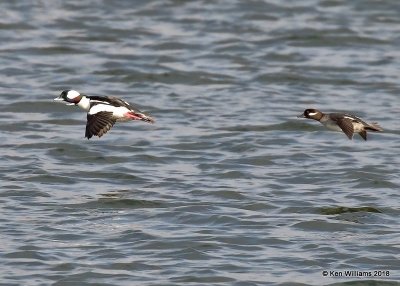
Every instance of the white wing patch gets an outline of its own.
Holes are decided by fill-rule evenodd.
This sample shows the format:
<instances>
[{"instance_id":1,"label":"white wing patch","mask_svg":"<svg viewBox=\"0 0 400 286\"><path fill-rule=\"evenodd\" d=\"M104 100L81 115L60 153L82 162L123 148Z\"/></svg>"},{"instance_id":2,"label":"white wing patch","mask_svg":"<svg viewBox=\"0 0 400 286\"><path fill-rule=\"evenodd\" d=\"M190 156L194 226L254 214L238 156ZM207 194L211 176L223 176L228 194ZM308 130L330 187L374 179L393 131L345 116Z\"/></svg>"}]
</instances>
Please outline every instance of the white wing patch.
<instances>
[{"instance_id":1,"label":"white wing patch","mask_svg":"<svg viewBox=\"0 0 400 286\"><path fill-rule=\"evenodd\" d=\"M353 121L354 120L358 120L358 119L353 117L347 116L345 115L344 117L345 119L349 119Z\"/></svg>"},{"instance_id":2,"label":"white wing patch","mask_svg":"<svg viewBox=\"0 0 400 286\"><path fill-rule=\"evenodd\" d=\"M111 105L105 104L101 103L103 104L98 104L94 106L89 110L89 114L91 115L95 115L96 113L104 111L108 112L112 112L114 117L119 118L123 118L125 113L127 113L129 110L125 107L116 107Z\"/></svg>"}]
</instances>

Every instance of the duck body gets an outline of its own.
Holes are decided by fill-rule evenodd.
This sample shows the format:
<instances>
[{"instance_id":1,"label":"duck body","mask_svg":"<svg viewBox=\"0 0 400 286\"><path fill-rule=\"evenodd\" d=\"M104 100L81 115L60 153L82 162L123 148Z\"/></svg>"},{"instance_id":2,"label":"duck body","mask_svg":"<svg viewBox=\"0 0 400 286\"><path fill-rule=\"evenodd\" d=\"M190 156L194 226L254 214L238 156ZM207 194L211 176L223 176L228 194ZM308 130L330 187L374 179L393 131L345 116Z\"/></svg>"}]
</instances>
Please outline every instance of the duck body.
<instances>
[{"instance_id":1,"label":"duck body","mask_svg":"<svg viewBox=\"0 0 400 286\"><path fill-rule=\"evenodd\" d=\"M324 113L316 109L306 109L302 114L297 117L312 119L318 121L322 124L328 129L345 133L347 137L351 140L353 137L354 133L358 133L366 142L367 138L367 131L379 132L384 130L376 123L368 123L364 121L360 118L354 115L346 113Z\"/></svg>"},{"instance_id":2,"label":"duck body","mask_svg":"<svg viewBox=\"0 0 400 286\"><path fill-rule=\"evenodd\" d=\"M69 105L76 105L87 112L87 121L85 133L85 137L89 139L94 136L100 137L107 133L117 121L141 120L150 123L154 123L154 119L150 116L145 114L138 109L133 107L127 102L117 97L101 96L88 96L80 93L74 90L64 90L58 97L53 100L63 102Z\"/></svg>"}]
</instances>

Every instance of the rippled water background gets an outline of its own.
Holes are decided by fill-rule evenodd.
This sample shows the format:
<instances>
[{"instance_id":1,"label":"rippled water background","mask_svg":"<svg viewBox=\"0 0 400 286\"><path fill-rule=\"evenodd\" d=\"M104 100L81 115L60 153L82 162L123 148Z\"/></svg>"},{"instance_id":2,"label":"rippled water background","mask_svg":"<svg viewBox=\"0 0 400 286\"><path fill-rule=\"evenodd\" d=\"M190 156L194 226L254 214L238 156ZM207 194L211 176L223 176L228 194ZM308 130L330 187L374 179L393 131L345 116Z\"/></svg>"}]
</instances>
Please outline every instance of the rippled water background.
<instances>
[{"instance_id":1,"label":"rippled water background","mask_svg":"<svg viewBox=\"0 0 400 286\"><path fill-rule=\"evenodd\" d=\"M296 283L323 285L353 281L350 285L392 285L400 281L399 196L399 146L400 2L363 0L245 1L61 1L2 1L0 5L0 155L0 221L0 285L292 285ZM118 124L105 136L88 141L84 137L86 114L77 108L54 103L52 99L69 87L91 95L115 95L137 104L156 118L156 125L135 122ZM357 136L351 141L343 134L327 131L319 123L295 118L308 106L327 111L350 111L369 121L378 121L385 130L382 134L370 133L367 143ZM323 277L323 271L384 271L377 277Z\"/></svg>"}]
</instances>

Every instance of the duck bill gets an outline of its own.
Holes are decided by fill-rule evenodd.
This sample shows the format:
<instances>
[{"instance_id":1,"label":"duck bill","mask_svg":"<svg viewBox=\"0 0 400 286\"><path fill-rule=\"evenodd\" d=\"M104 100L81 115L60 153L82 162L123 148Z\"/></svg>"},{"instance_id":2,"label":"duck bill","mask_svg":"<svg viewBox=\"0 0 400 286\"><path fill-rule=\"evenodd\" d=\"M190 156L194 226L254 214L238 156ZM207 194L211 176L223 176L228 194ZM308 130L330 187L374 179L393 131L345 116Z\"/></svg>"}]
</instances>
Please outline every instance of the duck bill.
<instances>
[{"instance_id":1,"label":"duck bill","mask_svg":"<svg viewBox=\"0 0 400 286\"><path fill-rule=\"evenodd\" d=\"M298 114L297 118L306 118L303 113L299 115Z\"/></svg>"},{"instance_id":2,"label":"duck bill","mask_svg":"<svg viewBox=\"0 0 400 286\"><path fill-rule=\"evenodd\" d=\"M54 101L60 102L65 104L68 105L75 105L75 103L71 103L67 102L62 98L58 97L53 99L55 100Z\"/></svg>"}]
</instances>

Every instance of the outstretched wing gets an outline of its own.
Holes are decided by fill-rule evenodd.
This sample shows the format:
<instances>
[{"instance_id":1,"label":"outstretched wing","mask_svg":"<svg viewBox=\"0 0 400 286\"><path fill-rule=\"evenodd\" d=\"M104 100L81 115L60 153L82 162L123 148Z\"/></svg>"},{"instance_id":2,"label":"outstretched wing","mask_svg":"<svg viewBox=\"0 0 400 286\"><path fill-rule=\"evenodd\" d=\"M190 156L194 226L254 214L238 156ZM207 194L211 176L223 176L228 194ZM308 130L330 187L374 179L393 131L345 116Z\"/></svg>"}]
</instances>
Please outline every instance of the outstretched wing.
<instances>
[{"instance_id":1,"label":"outstretched wing","mask_svg":"<svg viewBox=\"0 0 400 286\"><path fill-rule=\"evenodd\" d=\"M352 120L348 118L344 117L345 118L340 118L336 120L336 121L338 125L347 136L350 139L352 139L354 131Z\"/></svg>"},{"instance_id":2,"label":"outstretched wing","mask_svg":"<svg viewBox=\"0 0 400 286\"><path fill-rule=\"evenodd\" d=\"M100 137L109 131L115 123L116 121L113 117L113 112L102 111L94 114L87 114L87 123L86 128L85 137L89 139L93 136L97 136Z\"/></svg>"}]
</instances>

